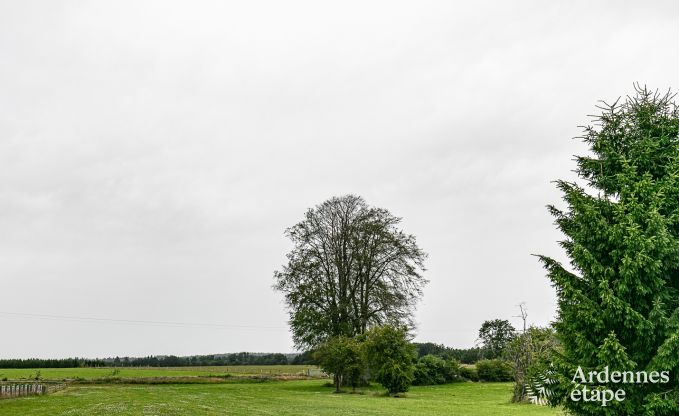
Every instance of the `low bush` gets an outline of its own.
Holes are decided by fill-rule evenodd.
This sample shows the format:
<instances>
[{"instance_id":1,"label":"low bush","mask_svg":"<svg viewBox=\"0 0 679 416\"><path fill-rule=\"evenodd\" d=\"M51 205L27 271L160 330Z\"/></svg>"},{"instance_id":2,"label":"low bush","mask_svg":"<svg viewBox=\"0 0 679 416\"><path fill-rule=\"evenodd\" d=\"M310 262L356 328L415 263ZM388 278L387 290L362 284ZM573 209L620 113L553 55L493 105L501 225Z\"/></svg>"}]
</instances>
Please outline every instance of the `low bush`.
<instances>
[{"instance_id":1,"label":"low bush","mask_svg":"<svg viewBox=\"0 0 679 416\"><path fill-rule=\"evenodd\" d=\"M491 382L496 382L513 381L513 372L511 364L506 361L498 359L484 359L486 360L481 360L476 363L476 368L479 380Z\"/></svg>"},{"instance_id":2,"label":"low bush","mask_svg":"<svg viewBox=\"0 0 679 416\"><path fill-rule=\"evenodd\" d=\"M470 366L461 366L460 369L460 375L462 379L470 381L475 382L479 381L479 379L476 367Z\"/></svg>"},{"instance_id":3,"label":"low bush","mask_svg":"<svg viewBox=\"0 0 679 416\"><path fill-rule=\"evenodd\" d=\"M461 379L460 374L460 364L455 360L445 360L433 355L425 355L418 360L415 367L413 385L430 385L450 383Z\"/></svg>"},{"instance_id":4,"label":"low bush","mask_svg":"<svg viewBox=\"0 0 679 416\"><path fill-rule=\"evenodd\" d=\"M375 379L387 389L389 394L393 396L397 396L408 391L413 381L413 367L411 363L403 362L396 360L388 360L384 362L375 375Z\"/></svg>"}]
</instances>

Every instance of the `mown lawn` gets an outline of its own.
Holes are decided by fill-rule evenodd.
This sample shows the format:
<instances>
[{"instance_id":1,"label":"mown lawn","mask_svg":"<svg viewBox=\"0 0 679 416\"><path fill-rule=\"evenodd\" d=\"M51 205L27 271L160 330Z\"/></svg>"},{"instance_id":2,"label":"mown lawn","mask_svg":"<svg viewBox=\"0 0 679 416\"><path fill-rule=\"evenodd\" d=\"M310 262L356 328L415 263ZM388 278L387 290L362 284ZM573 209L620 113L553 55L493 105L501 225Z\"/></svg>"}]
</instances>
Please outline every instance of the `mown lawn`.
<instances>
[{"instance_id":1,"label":"mown lawn","mask_svg":"<svg viewBox=\"0 0 679 416\"><path fill-rule=\"evenodd\" d=\"M440 386L413 387L404 399L380 396L376 391L366 391L362 394L334 394L332 387L324 387L325 380L304 380L233 384L173 385L75 385L65 390L50 395L0 400L0 415L44 416L75 415L252 415L422 415L535 415L559 415L560 411L540 406L510 404L511 383L459 383Z\"/></svg>"},{"instance_id":2,"label":"mown lawn","mask_svg":"<svg viewBox=\"0 0 679 416\"><path fill-rule=\"evenodd\" d=\"M191 367L138 367L118 368L119 373L115 377L127 378L205 376L230 374L237 375L271 375L294 374L302 373L314 366L302 365L284 365L242 366L213 366ZM41 379L60 380L67 378L74 378L93 379L113 376L115 368L50 368L48 369L0 369L0 379L6 378L11 379L34 378L39 370Z\"/></svg>"}]
</instances>

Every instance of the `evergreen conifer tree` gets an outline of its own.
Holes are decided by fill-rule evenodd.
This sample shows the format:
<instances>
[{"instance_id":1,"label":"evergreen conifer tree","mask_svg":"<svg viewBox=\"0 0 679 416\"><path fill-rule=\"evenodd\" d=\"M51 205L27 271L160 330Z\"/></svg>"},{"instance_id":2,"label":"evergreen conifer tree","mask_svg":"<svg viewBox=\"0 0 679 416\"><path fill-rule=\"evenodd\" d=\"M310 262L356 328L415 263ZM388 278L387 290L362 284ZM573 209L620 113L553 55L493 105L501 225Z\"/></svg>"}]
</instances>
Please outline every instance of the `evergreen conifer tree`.
<instances>
[{"instance_id":1,"label":"evergreen conifer tree","mask_svg":"<svg viewBox=\"0 0 679 416\"><path fill-rule=\"evenodd\" d=\"M560 243L570 259L570 268L546 256L539 256L557 292L558 314L555 326L563 348L554 364L560 380L555 397L570 413L578 415L679 415L679 115L672 93L660 94L636 85L635 95L610 105L604 103L594 125L585 128L583 140L589 145L590 154L576 157L578 175L587 185L557 180L567 207L563 210L549 206L558 227L567 237ZM585 371L603 371L607 365L610 371L670 371L668 383L623 384L610 382L587 384L588 389L623 389L626 393L624 401L610 403L575 401L569 395L577 387L572 381L579 365Z\"/></svg>"}]
</instances>

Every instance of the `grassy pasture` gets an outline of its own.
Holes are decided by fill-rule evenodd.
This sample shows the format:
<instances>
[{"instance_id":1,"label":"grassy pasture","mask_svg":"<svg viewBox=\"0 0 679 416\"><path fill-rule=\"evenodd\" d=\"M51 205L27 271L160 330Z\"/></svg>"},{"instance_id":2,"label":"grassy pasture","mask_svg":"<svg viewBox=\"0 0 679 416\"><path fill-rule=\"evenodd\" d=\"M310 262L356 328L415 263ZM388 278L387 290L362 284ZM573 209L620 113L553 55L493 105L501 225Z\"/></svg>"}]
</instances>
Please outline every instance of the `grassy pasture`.
<instances>
[{"instance_id":1,"label":"grassy pasture","mask_svg":"<svg viewBox=\"0 0 679 416\"><path fill-rule=\"evenodd\" d=\"M19 415L31 416L88 415L143 415L147 416L164 415L208 415L318 415L322 416L347 415L378 415L382 416L401 415L473 415L508 416L517 415L540 416L553 416L562 414L557 410L541 406L509 404L512 387L510 383L460 383L438 386L413 387L405 398L393 398L381 396L377 388L365 391L361 394L332 394L333 388L324 386L324 380L304 380L300 381L278 381L258 383L165 385L74 385L65 390L50 395L0 400L0 416Z\"/></svg>"},{"instance_id":2,"label":"grassy pasture","mask_svg":"<svg viewBox=\"0 0 679 416\"><path fill-rule=\"evenodd\" d=\"M268 365L264 366L216 366L194 367L138 367L118 368L119 372L115 377L128 378L166 377L217 376L226 374L237 375L294 375L302 373L314 366L302 365ZM78 378L89 380L113 376L114 368L105 367L103 368L61 368L39 369L0 369L0 379L6 378L11 379L25 379L35 377L38 370L42 379L51 380L58 380Z\"/></svg>"}]
</instances>

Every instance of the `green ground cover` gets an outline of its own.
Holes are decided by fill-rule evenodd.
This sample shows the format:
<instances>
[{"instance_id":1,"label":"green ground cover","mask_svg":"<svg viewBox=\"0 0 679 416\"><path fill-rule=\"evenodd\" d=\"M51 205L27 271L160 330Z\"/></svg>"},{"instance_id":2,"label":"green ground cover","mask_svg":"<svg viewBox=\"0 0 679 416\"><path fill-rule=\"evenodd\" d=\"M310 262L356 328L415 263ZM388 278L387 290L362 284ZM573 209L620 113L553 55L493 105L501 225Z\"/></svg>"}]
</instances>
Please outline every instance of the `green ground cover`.
<instances>
[{"instance_id":1,"label":"green ground cover","mask_svg":"<svg viewBox=\"0 0 679 416\"><path fill-rule=\"evenodd\" d=\"M404 399L379 396L377 387L358 394L333 394L333 387L324 387L324 380L303 380L254 383L188 385L74 385L65 390L50 395L0 400L0 416L19 415L27 416L128 415L203 415L207 416L218 415L384 415L486 415L509 416L513 415L546 416L561 415L560 411L546 407L509 403L512 387L511 383L460 383L436 386L413 387Z\"/></svg>"},{"instance_id":2,"label":"green ground cover","mask_svg":"<svg viewBox=\"0 0 679 416\"><path fill-rule=\"evenodd\" d=\"M117 368L118 372L115 377L128 378L159 377L176 377L199 376L222 375L226 374L239 375L294 375L302 373L314 366L302 365L268 365L264 366L215 366L193 367L143 367ZM82 378L88 380L112 376L116 369L112 368L51 368L49 369L0 369L0 380L7 378L11 380L30 378L34 378L39 370L41 379L52 380L57 380L77 378Z\"/></svg>"}]
</instances>

